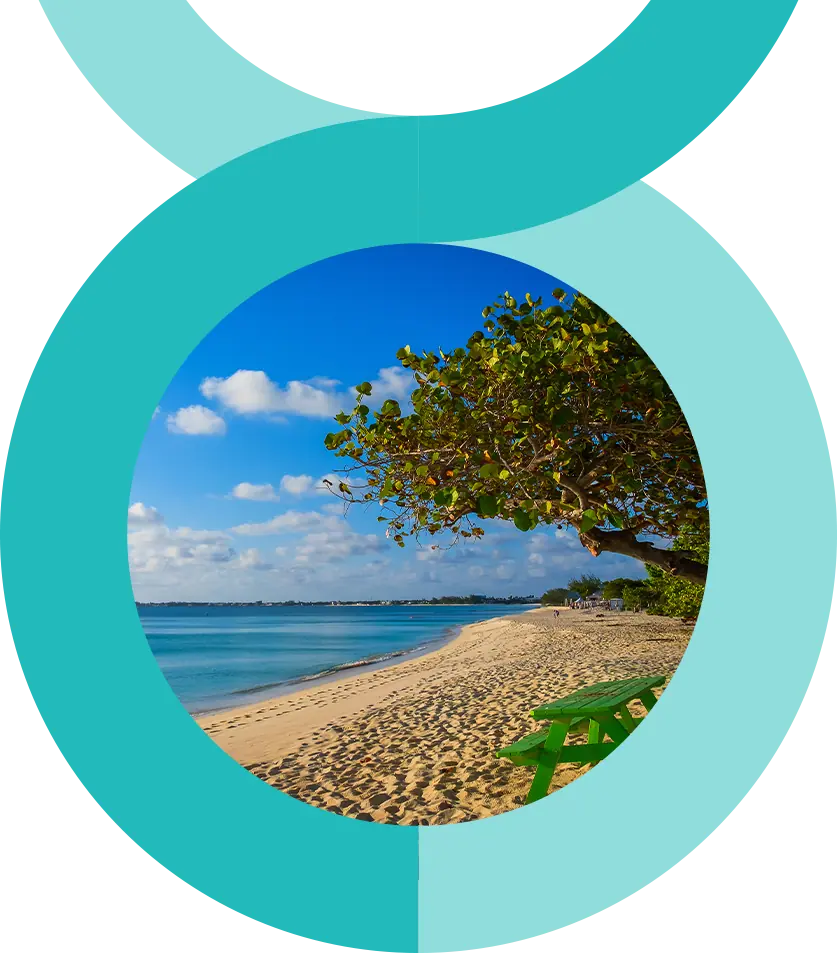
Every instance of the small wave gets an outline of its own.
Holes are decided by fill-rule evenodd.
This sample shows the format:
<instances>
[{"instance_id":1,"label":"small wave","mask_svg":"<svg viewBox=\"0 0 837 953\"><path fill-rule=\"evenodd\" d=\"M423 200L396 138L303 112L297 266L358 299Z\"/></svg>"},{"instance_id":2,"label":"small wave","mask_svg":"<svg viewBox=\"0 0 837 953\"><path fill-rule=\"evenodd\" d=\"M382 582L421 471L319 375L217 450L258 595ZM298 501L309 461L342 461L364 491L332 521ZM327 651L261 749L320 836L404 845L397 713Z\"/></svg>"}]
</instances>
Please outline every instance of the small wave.
<instances>
[{"instance_id":1,"label":"small wave","mask_svg":"<svg viewBox=\"0 0 837 953\"><path fill-rule=\"evenodd\" d=\"M285 680L263 684L231 691L229 694L238 696L259 693L270 689L290 686L323 679L349 670L376 665L382 665L395 659L424 652L449 639L455 635L458 629L446 629L442 636L430 640L420 645L400 650L368 656L361 659L338 664L317 672L300 676Z\"/></svg>"}]
</instances>

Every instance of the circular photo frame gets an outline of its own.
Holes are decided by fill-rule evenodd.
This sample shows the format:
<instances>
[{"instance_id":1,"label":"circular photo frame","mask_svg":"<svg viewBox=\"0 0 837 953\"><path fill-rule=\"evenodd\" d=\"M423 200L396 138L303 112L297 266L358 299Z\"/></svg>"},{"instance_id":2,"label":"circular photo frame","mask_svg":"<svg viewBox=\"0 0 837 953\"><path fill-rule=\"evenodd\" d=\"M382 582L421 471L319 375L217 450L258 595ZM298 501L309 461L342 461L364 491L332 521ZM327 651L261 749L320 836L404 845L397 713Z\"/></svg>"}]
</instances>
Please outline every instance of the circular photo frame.
<instances>
[{"instance_id":1,"label":"circular photo frame","mask_svg":"<svg viewBox=\"0 0 837 953\"><path fill-rule=\"evenodd\" d=\"M3 495L3 574L10 621L27 681L52 735L75 772L107 813L145 850L188 883L242 913L287 931L344 946L393 951L444 951L494 946L556 929L621 900L679 862L730 813L768 763L792 721L811 677L827 621L835 562L835 498L824 433L805 376L780 326L745 275L699 225L641 183L578 214L526 231L476 241L484 223L454 227L443 209L457 182L422 183L422 220L418 220L413 136L406 142L399 126L371 122L322 131L257 150L201 179L155 211L111 252L71 303L43 352L23 401L11 446ZM640 342L673 388L696 436L712 502L712 560L704 604L689 651L649 723L626 745L568 788L520 810L467 824L416 828L363 823L318 810L270 788L235 764L199 729L169 689L148 648L135 610L126 556L125 515L137 451L159 396L195 343L245 298L292 270L353 248L416 241L462 241L533 265L584 289ZM800 524L779 527L774 516L791 445L806 448L806 508L817 515L816 535ZM42 542L54 532L54 517L42 503L54 493L57 472L66 500L62 530L75 541L73 561L43 570ZM760 585L776 577L805 600L761 601ZM343 162L336 168L322 145L348 139ZM352 137L366 124L380 132L374 149ZM729 730L745 710L750 731ZM508 186L499 184L493 201L502 208ZM318 189L288 188L288 183L318 182Z\"/></svg>"}]
</instances>

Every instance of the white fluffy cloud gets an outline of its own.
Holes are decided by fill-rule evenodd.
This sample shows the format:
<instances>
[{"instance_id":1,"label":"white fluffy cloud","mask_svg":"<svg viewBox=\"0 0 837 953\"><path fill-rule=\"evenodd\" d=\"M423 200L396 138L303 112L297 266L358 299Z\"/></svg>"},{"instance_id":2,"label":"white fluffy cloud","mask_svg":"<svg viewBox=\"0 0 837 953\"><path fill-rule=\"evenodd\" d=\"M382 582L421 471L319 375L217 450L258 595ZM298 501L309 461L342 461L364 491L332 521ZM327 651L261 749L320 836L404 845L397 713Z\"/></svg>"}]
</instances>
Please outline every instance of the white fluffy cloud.
<instances>
[{"instance_id":1,"label":"white fluffy cloud","mask_svg":"<svg viewBox=\"0 0 837 953\"><path fill-rule=\"evenodd\" d=\"M170 432L179 434L194 435L219 436L226 434L226 423L222 417L209 408L201 405L193 405L178 410L167 417L167 427Z\"/></svg>"},{"instance_id":2,"label":"white fluffy cloud","mask_svg":"<svg viewBox=\"0 0 837 953\"><path fill-rule=\"evenodd\" d=\"M386 549L387 544L382 534L364 534L355 532L344 519L323 512L289 510L264 523L248 523L233 528L231 532L246 536L292 534L305 533L298 542L277 546L274 553L281 559L290 558L293 564L314 570L319 566L341 560L378 553Z\"/></svg>"},{"instance_id":3,"label":"white fluffy cloud","mask_svg":"<svg viewBox=\"0 0 837 953\"><path fill-rule=\"evenodd\" d=\"M377 552L383 549L385 544L380 536L359 534L344 528L337 530L307 534L296 548L296 562L304 564L321 564Z\"/></svg>"},{"instance_id":4,"label":"white fluffy cloud","mask_svg":"<svg viewBox=\"0 0 837 953\"><path fill-rule=\"evenodd\" d=\"M249 548L238 555L234 568L245 570L267 571L273 568L271 564L263 560L261 554L257 548Z\"/></svg>"},{"instance_id":5,"label":"white fluffy cloud","mask_svg":"<svg viewBox=\"0 0 837 953\"><path fill-rule=\"evenodd\" d=\"M388 398L393 398L402 401L417 387L412 373L397 365L380 369L377 379L370 382L372 386L372 397L378 402Z\"/></svg>"},{"instance_id":6,"label":"white fluffy cloud","mask_svg":"<svg viewBox=\"0 0 837 953\"><path fill-rule=\"evenodd\" d=\"M315 529L331 529L339 531L342 521L331 515L315 511L301 511L289 510L268 521L259 523L246 523L233 527L231 531L236 534L250 536L302 532Z\"/></svg>"},{"instance_id":7,"label":"white fluffy cloud","mask_svg":"<svg viewBox=\"0 0 837 953\"><path fill-rule=\"evenodd\" d=\"M301 495L310 491L314 485L314 478L306 474L296 475L284 475L281 480L281 488L294 495Z\"/></svg>"},{"instance_id":8,"label":"white fluffy cloud","mask_svg":"<svg viewBox=\"0 0 837 953\"><path fill-rule=\"evenodd\" d=\"M527 542L529 550L532 552L542 552L553 548L553 544L551 540L548 536L541 534L532 535Z\"/></svg>"},{"instance_id":9,"label":"white fluffy cloud","mask_svg":"<svg viewBox=\"0 0 837 953\"><path fill-rule=\"evenodd\" d=\"M228 410L244 415L285 413L317 418L332 418L346 402L334 390L303 381L291 381L283 388L270 379L264 371L239 370L228 378L208 377L200 384L200 390L204 397L217 400ZM315 379L322 383L324 379Z\"/></svg>"},{"instance_id":10,"label":"white fluffy cloud","mask_svg":"<svg viewBox=\"0 0 837 953\"><path fill-rule=\"evenodd\" d=\"M560 530L556 532L540 532L524 535L513 527L507 534L502 529L498 537L493 527L488 527L486 539L469 541L446 547L443 542L436 550L428 546L416 549L415 559L426 567L423 571L423 580L463 586L470 581L481 580L490 587L493 582L515 581L521 585L527 584L526 580L538 580L559 573L580 571L579 566L585 566L591 558L579 544L576 536Z\"/></svg>"},{"instance_id":11,"label":"white fluffy cloud","mask_svg":"<svg viewBox=\"0 0 837 953\"><path fill-rule=\"evenodd\" d=\"M163 518L155 508L136 502L129 509L128 553L131 573L138 578L156 576L168 584L185 574L190 579L197 577L207 578L207 574L216 573L219 569L246 570L267 570L273 567L264 561L258 549L251 547L239 553L233 548L231 535L221 531L193 529L189 527L170 528L164 524Z\"/></svg>"},{"instance_id":12,"label":"white fluffy cloud","mask_svg":"<svg viewBox=\"0 0 837 953\"><path fill-rule=\"evenodd\" d=\"M232 490L230 496L237 499L267 502L278 502L280 498L279 489L294 496L300 496L312 493L320 493L327 492L327 488L324 484L323 480L330 480L334 485L339 479L333 474L328 474L318 479L306 474L282 476L278 488L269 483L263 484L254 484L247 482L238 483Z\"/></svg>"},{"instance_id":13,"label":"white fluffy cloud","mask_svg":"<svg viewBox=\"0 0 837 953\"><path fill-rule=\"evenodd\" d=\"M209 377L201 381L200 392L205 398L217 400L228 411L243 415L295 415L312 418L331 419L341 410L350 410L357 396L353 387L346 390L338 389L341 382L335 379L319 376L304 381L292 380L283 386L272 380L264 371L240 369L227 378ZM380 369L377 377L371 382L373 388L372 401L377 405L387 398L404 399L414 387L413 376L399 365Z\"/></svg>"},{"instance_id":14,"label":"white fluffy cloud","mask_svg":"<svg viewBox=\"0 0 837 953\"><path fill-rule=\"evenodd\" d=\"M530 553L527 560L527 569L528 575L535 578L539 578L546 575L545 562L544 556L539 552L535 551Z\"/></svg>"},{"instance_id":15,"label":"white fluffy cloud","mask_svg":"<svg viewBox=\"0 0 837 953\"><path fill-rule=\"evenodd\" d=\"M141 502L137 502L128 507L128 523L129 527L136 527L145 526L163 523L164 518L160 512L153 506L147 506Z\"/></svg>"},{"instance_id":16,"label":"white fluffy cloud","mask_svg":"<svg viewBox=\"0 0 837 953\"><path fill-rule=\"evenodd\" d=\"M334 486L338 481L338 477L330 473L318 478L306 474L294 475L284 475L279 483L283 490L293 495L301 495L313 492L328 492L328 488L324 481L330 481Z\"/></svg>"},{"instance_id":17,"label":"white fluffy cloud","mask_svg":"<svg viewBox=\"0 0 837 953\"><path fill-rule=\"evenodd\" d=\"M186 527L171 530L161 523L128 533L129 562L132 573L151 573L176 569L187 566L204 568L223 563L229 563L237 556L230 544L230 538L227 534L214 531L196 530Z\"/></svg>"},{"instance_id":18,"label":"white fluffy cloud","mask_svg":"<svg viewBox=\"0 0 837 953\"><path fill-rule=\"evenodd\" d=\"M272 484L252 484L248 482L243 482L236 485L232 490L230 495L234 498L245 500L267 502L277 502L280 498Z\"/></svg>"}]
</instances>

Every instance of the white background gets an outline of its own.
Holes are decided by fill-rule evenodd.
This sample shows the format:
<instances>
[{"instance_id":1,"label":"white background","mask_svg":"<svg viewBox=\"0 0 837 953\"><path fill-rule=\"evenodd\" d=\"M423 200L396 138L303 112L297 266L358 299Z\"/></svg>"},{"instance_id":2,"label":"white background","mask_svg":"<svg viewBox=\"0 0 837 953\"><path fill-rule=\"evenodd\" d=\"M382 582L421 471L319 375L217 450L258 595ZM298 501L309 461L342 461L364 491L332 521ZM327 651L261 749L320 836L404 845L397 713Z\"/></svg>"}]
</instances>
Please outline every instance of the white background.
<instances>
[{"instance_id":1,"label":"white background","mask_svg":"<svg viewBox=\"0 0 837 953\"><path fill-rule=\"evenodd\" d=\"M385 0L318 0L306 3L289 0L188 0L197 13L227 43L266 72L299 89L329 101L374 112L408 114L437 114L487 107L530 93L573 71L619 36L649 0L524 0L511 7L507 0L422 0L421 5Z\"/></svg>"},{"instance_id":2,"label":"white background","mask_svg":"<svg viewBox=\"0 0 837 953\"><path fill-rule=\"evenodd\" d=\"M36 359L57 319L85 278L125 232L191 179L137 138L89 87L58 42L35 0L2 5L0 65L5 93L0 328L0 451L5 452L19 402ZM744 268L780 319L798 352L819 403L833 449L837 428L834 323L833 72L830 68L835 21L830 5L803 0L771 55L742 94L702 136L647 179L706 228ZM88 795L56 749L28 694L4 619L0 620L0 697L3 707L0 814L3 827L1 939L15 952L79 946L88 951L222 951L262 943L302 952L326 945L283 934L222 907L181 882L130 841ZM835 740L832 681L836 673L833 623L813 685L781 749L747 798L716 833L658 881L609 910L557 933L515 945L527 953L551 950L557 945L597 952L614 946L690 951L834 950ZM405 83L404 96L416 98L419 80L436 99L444 94L432 77L388 77L391 84ZM65 500L57 473L54 496L56 540L45 542L45 555L62 548L60 513ZM499 75L486 73L484 95L496 102L508 98ZM804 472L804 447L790 447L787 456ZM490 9L502 34L500 7Z\"/></svg>"}]
</instances>

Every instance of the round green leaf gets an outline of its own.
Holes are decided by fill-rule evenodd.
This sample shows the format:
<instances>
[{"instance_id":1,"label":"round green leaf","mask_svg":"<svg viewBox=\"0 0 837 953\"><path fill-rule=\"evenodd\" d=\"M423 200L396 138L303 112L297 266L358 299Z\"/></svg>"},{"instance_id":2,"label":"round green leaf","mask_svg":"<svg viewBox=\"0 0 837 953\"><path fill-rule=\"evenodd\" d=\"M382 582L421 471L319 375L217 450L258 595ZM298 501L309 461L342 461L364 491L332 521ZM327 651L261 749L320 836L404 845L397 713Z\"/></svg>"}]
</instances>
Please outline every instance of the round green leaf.
<instances>
[{"instance_id":1,"label":"round green leaf","mask_svg":"<svg viewBox=\"0 0 837 953\"><path fill-rule=\"evenodd\" d=\"M497 515L499 508L499 504L496 497L488 495L479 496L478 503L479 514L485 517L493 517Z\"/></svg>"}]
</instances>

